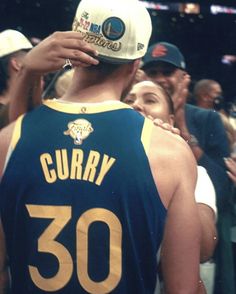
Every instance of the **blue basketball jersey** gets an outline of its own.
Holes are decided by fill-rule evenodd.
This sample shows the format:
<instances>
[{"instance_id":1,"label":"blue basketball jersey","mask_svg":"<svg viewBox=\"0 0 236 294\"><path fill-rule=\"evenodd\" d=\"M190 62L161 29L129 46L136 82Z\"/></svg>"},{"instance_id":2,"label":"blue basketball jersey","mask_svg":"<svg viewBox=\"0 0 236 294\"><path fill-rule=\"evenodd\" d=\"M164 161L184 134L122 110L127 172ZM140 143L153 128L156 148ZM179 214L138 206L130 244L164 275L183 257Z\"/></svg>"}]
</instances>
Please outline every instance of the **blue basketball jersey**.
<instances>
[{"instance_id":1,"label":"blue basketball jersey","mask_svg":"<svg viewBox=\"0 0 236 294\"><path fill-rule=\"evenodd\" d=\"M7 244L12 280L12 293L71 293L92 293L96 294L111 293L125 294L154 292L158 270L157 265L157 254L162 238L166 212L157 191L146 154L149 146L152 127L152 122L146 119L128 106L120 102L82 104L78 103L65 103L54 100L48 100L41 106L17 120L10 148L11 154L0 185L0 202L1 216Z\"/></svg>"}]
</instances>

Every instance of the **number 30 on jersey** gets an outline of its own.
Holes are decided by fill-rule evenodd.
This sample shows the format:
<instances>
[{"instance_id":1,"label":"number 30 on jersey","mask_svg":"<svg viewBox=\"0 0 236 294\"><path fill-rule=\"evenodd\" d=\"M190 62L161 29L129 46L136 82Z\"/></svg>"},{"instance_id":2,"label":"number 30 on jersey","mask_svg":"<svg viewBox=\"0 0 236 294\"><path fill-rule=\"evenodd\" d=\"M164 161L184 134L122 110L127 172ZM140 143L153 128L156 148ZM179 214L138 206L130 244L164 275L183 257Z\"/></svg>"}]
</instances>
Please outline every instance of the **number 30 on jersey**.
<instances>
[{"instance_id":1,"label":"number 30 on jersey","mask_svg":"<svg viewBox=\"0 0 236 294\"><path fill-rule=\"evenodd\" d=\"M77 221L75 233L76 235L76 241L77 275L80 285L89 293L103 294L111 292L118 284L121 278L122 270L122 252L121 248L122 236L122 228L119 220L114 213L106 209L100 208L93 208L83 213ZM68 223L72 217L72 210L71 206L58 206L36 205L25 205L31 218L36 218L53 219L49 226L43 232L38 239L38 252L52 254L57 258L59 266L58 271L53 277L47 278L43 277L36 266L28 265L30 276L35 285L44 291L51 292L58 291L67 285L72 277L73 271L73 260L71 255L67 248L62 244L55 240ZM89 227L92 223L97 221L104 222L108 227L110 232L109 253L109 274L105 280L98 282L91 280L88 273L88 237Z\"/></svg>"}]
</instances>

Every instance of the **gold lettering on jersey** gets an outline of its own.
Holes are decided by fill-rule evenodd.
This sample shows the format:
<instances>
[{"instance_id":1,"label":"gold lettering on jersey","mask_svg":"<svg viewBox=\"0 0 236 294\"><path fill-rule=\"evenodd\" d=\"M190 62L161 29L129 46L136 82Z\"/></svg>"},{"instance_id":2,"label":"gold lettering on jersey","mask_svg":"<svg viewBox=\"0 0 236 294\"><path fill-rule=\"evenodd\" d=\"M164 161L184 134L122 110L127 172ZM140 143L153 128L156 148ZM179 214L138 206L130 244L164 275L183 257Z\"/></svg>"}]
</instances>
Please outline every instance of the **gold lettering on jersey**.
<instances>
[{"instance_id":1,"label":"gold lettering on jersey","mask_svg":"<svg viewBox=\"0 0 236 294\"><path fill-rule=\"evenodd\" d=\"M83 180L87 181L94 182L94 180L96 173L96 168L99 162L100 158L100 154L98 152L94 151L90 151L90 152L85 169L83 176Z\"/></svg>"},{"instance_id":2,"label":"gold lettering on jersey","mask_svg":"<svg viewBox=\"0 0 236 294\"><path fill-rule=\"evenodd\" d=\"M103 158L101 169L98 177L96 181L97 186L98 185L101 185L102 181L107 173L110 169L113 164L114 164L115 160L114 158L110 158L105 154Z\"/></svg>"},{"instance_id":3,"label":"gold lettering on jersey","mask_svg":"<svg viewBox=\"0 0 236 294\"><path fill-rule=\"evenodd\" d=\"M84 159L84 154L83 150L79 149L73 149L70 158L66 149L59 149L55 150L55 154L43 153L40 157L40 161L44 177L47 182L51 184L59 180L81 180L88 181L95 184L99 186L101 185L106 175L110 170L114 163L115 163L116 159L105 154L101 155L98 151L91 150L86 161Z\"/></svg>"},{"instance_id":4,"label":"gold lettering on jersey","mask_svg":"<svg viewBox=\"0 0 236 294\"><path fill-rule=\"evenodd\" d=\"M57 170L57 174L59 179L62 180L68 179L69 175L68 160L67 154L67 150L65 149L61 149L63 150L56 150L56 158Z\"/></svg>"},{"instance_id":5,"label":"gold lettering on jersey","mask_svg":"<svg viewBox=\"0 0 236 294\"><path fill-rule=\"evenodd\" d=\"M48 183L53 183L57 180L57 176L55 171L54 169L50 169L50 165L54 164L52 158L50 154L44 154L40 156L40 160L41 164L44 174L45 178Z\"/></svg>"},{"instance_id":6,"label":"gold lettering on jersey","mask_svg":"<svg viewBox=\"0 0 236 294\"><path fill-rule=\"evenodd\" d=\"M82 176L82 171L83 155L83 151L79 149L73 149L72 153L71 168L70 179L72 179L81 180Z\"/></svg>"}]
</instances>

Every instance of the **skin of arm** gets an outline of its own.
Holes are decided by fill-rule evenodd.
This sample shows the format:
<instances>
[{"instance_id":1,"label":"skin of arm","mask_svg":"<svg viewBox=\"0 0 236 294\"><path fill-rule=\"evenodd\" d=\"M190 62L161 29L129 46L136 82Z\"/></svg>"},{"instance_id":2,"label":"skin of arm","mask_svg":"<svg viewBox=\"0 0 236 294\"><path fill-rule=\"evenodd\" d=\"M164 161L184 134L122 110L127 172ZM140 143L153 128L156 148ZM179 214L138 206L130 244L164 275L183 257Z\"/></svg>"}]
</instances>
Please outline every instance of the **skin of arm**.
<instances>
[{"instance_id":1,"label":"skin of arm","mask_svg":"<svg viewBox=\"0 0 236 294\"><path fill-rule=\"evenodd\" d=\"M11 88L11 101L9 109L9 116L10 122L14 121L18 116L26 112L31 108L41 104L42 84L42 78L44 74L58 71L62 69L66 59L70 59L74 67L79 66L85 67L98 64L98 60L94 58L97 54L97 51L88 44L82 40L80 33L68 31L69 32L56 32L49 36L28 52L23 60L21 67L16 78L14 87ZM34 98L32 102L31 96Z\"/></svg>"},{"instance_id":2,"label":"skin of arm","mask_svg":"<svg viewBox=\"0 0 236 294\"><path fill-rule=\"evenodd\" d=\"M215 247L217 243L217 232L214 211L207 205L203 203L197 203L198 209L201 225L201 247L200 262L204 262L210 259L214 253ZM190 138L190 132L187 126L185 108L186 101L188 93L188 88L190 81L190 76L184 72L181 80L180 80L173 96L173 98L175 109L175 119L176 125L179 129L182 137L187 142ZM202 148L198 145L194 145L190 146L192 152L197 162L202 163L201 165L205 166L211 172L209 174L213 183L216 188L217 194L222 194L217 188L219 184L219 179L223 177L216 178L219 173L224 173L224 168L221 161L222 161L219 150L223 155L228 148L223 149L222 144L222 139L221 143L216 141L215 146L215 150L217 151L214 158L207 155ZM215 133L217 134L224 131L221 125L221 121L218 120L216 124L215 120L217 119L215 116L211 118L214 119L214 124L212 124L216 129Z\"/></svg>"},{"instance_id":3,"label":"skin of arm","mask_svg":"<svg viewBox=\"0 0 236 294\"><path fill-rule=\"evenodd\" d=\"M199 216L197 206L194 197L194 193L196 181L196 163L191 151L185 142L181 139L162 130L158 130L158 135L154 135L151 144L149 158L154 178L163 203L168 209L161 254L161 261L165 292L173 294L182 293L205 293L205 288L199 277L200 244L201 242L201 230ZM168 149L167 146L173 146Z\"/></svg>"},{"instance_id":4,"label":"skin of arm","mask_svg":"<svg viewBox=\"0 0 236 294\"><path fill-rule=\"evenodd\" d=\"M217 242L217 236L216 221L216 217L215 213L211 207L203 203L197 203L197 204L199 215L201 226L201 240L200 261L201 263L206 261L210 259L212 256L214 252ZM180 134L177 130L170 125L166 124L162 124L164 123L156 118L153 123L158 126L175 134ZM235 165L235 175L236 175L236 163ZM204 186L205 184L205 180L203 184ZM205 193L202 190L201 193ZM236 180L236 176L235 176L235 180Z\"/></svg>"},{"instance_id":5,"label":"skin of arm","mask_svg":"<svg viewBox=\"0 0 236 294\"><path fill-rule=\"evenodd\" d=\"M218 118L216 114L214 113L211 118L214 122L214 124L212 122L211 132L209 132L209 138L211 137L210 133L217 134L221 133L222 137L214 139L216 140L211 139L211 143L214 142L214 144L211 148L211 156L204 152L200 146L196 145L190 147L198 163L206 168L213 184L214 184L216 195L223 196L228 192L223 192L226 186L228 188L228 184L226 181L226 172L224 171L224 167L222 163L224 154L226 154L227 147L224 148L223 142L227 143L226 135L224 138L224 130L221 122ZM216 226L215 215L213 211L209 206L202 203L198 203L198 207L201 224L202 237L201 242L201 255L200 261L204 262L210 259L214 252L215 248L217 244L217 230ZM182 119L182 127L181 134L183 138L187 141L190 137L190 133L187 128L185 119ZM185 115L185 110L183 107L178 113L182 112L182 117L186 116ZM215 129L213 133L213 125Z\"/></svg>"}]
</instances>

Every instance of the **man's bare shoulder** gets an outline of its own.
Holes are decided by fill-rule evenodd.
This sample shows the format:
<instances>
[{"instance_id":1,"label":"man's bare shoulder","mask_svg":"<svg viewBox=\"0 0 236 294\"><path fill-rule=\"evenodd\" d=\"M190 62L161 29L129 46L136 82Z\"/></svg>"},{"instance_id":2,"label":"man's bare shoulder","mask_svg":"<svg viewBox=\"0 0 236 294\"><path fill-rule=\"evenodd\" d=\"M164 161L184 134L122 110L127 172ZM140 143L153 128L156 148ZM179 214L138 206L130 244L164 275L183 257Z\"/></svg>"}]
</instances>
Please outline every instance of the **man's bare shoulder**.
<instances>
[{"instance_id":1,"label":"man's bare shoulder","mask_svg":"<svg viewBox=\"0 0 236 294\"><path fill-rule=\"evenodd\" d=\"M165 206L168 207L168 205L171 200L172 195L174 195L176 190L181 186L186 185L186 180L194 186L196 181L197 169L197 165L194 157L189 147L185 141L179 136L171 133L171 132L164 130L159 127L154 127L152 133L151 142L148 156L150 163L153 175L157 188L160 193L161 198Z\"/></svg>"},{"instance_id":2,"label":"man's bare shoulder","mask_svg":"<svg viewBox=\"0 0 236 294\"><path fill-rule=\"evenodd\" d=\"M15 126L15 122L13 123L12 123L7 126L0 131L0 178L2 175L3 169L4 167L7 154L8 150L11 140L13 132Z\"/></svg>"},{"instance_id":3,"label":"man's bare shoulder","mask_svg":"<svg viewBox=\"0 0 236 294\"><path fill-rule=\"evenodd\" d=\"M191 150L188 145L184 140L182 137L169 131L167 131L159 127L155 126L153 129L151 143L151 147L150 152L156 157L157 154L160 154L165 157L174 156L175 159L181 159L181 157L186 156L190 157L194 160Z\"/></svg>"}]
</instances>

